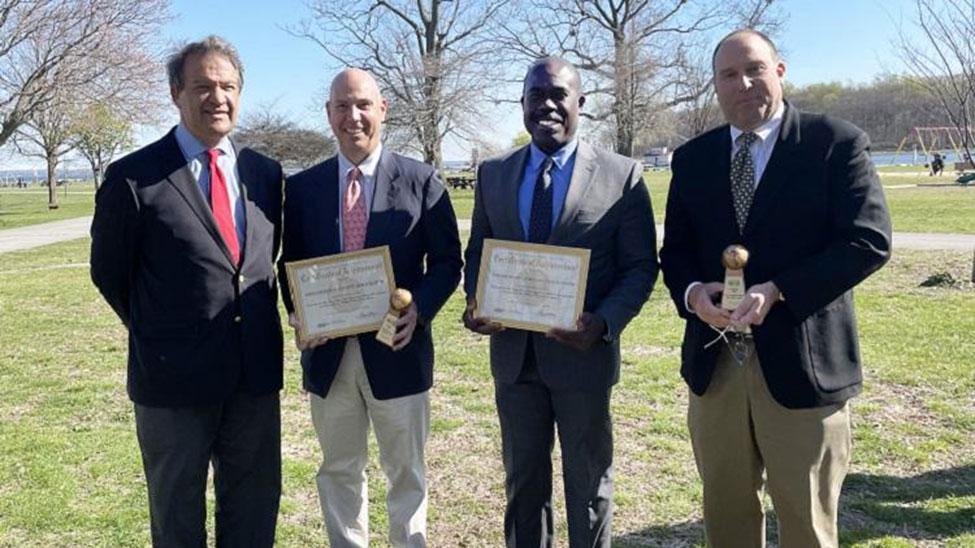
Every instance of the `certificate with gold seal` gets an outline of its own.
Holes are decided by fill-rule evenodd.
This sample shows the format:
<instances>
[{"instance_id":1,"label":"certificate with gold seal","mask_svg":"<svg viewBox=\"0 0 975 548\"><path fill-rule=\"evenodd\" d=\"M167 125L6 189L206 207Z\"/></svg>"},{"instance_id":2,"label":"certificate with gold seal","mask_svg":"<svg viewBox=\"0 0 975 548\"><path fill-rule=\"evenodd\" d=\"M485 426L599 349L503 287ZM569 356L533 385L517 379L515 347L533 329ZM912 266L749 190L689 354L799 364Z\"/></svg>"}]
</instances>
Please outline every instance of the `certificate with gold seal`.
<instances>
[{"instance_id":1,"label":"certificate with gold seal","mask_svg":"<svg viewBox=\"0 0 975 548\"><path fill-rule=\"evenodd\" d=\"M476 307L473 313L475 317L488 319L504 326L540 332L545 332L554 327L573 329L583 308L589 265L590 251L586 249L490 239L484 239L476 295Z\"/></svg>"},{"instance_id":2,"label":"certificate with gold seal","mask_svg":"<svg viewBox=\"0 0 975 548\"><path fill-rule=\"evenodd\" d=\"M299 338L303 340L319 336L334 338L378 330L389 308L390 296L395 288L395 282L388 245L363 250L286 263L290 293L294 304L296 316L300 323Z\"/></svg>"}]
</instances>

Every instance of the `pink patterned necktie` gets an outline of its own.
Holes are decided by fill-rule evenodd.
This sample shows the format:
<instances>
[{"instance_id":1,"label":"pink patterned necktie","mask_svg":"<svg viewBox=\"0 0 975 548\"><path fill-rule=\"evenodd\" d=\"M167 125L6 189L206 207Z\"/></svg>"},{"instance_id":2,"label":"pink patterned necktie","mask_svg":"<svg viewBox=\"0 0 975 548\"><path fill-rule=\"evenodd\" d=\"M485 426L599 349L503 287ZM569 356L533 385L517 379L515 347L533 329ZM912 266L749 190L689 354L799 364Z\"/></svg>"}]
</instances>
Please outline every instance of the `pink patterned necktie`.
<instances>
[{"instance_id":1,"label":"pink patterned necktie","mask_svg":"<svg viewBox=\"0 0 975 548\"><path fill-rule=\"evenodd\" d=\"M347 186L342 205L343 251L347 252L361 250L364 246L367 224L367 215L364 196L362 191L361 178L363 173L355 166L347 173Z\"/></svg>"}]
</instances>

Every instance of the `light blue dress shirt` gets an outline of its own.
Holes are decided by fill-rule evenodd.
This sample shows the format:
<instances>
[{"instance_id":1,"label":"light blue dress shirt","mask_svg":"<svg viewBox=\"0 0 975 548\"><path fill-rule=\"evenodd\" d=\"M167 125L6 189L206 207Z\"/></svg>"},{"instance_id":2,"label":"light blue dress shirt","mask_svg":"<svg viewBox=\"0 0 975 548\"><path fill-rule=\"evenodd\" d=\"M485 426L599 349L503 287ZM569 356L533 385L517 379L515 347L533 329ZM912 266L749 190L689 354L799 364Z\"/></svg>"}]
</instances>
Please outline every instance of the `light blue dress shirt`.
<instances>
[{"instance_id":1,"label":"light blue dress shirt","mask_svg":"<svg viewBox=\"0 0 975 548\"><path fill-rule=\"evenodd\" d=\"M556 225L560 216L570 184L575 161L575 154L578 143L577 139L573 139L552 155L553 165L550 173L551 179L553 206L552 204L552 229ZM518 195L519 218L524 232L527 241L535 185L543 163L547 155L533 144L531 144L529 154Z\"/></svg>"},{"instance_id":2,"label":"light blue dress shirt","mask_svg":"<svg viewBox=\"0 0 975 548\"><path fill-rule=\"evenodd\" d=\"M231 211L238 240L239 249L243 252L245 241L245 207L238 182L239 178L236 166L236 153L228 137L224 137L216 146L221 152L216 163L223 173L227 184L227 194L232 205ZM206 203L210 204L210 188L209 161L207 153L208 147L193 136L183 124L179 124L175 132L176 140L199 187Z\"/></svg>"}]
</instances>

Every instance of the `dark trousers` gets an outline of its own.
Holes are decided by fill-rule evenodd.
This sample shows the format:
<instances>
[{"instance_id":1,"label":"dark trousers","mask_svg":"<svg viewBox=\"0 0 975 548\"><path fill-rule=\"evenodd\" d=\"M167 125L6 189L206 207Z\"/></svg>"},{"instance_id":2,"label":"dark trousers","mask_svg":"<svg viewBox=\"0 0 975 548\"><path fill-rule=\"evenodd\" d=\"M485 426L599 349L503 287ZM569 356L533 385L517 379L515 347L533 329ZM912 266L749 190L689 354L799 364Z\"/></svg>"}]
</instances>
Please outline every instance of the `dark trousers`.
<instances>
[{"instance_id":1,"label":"dark trousers","mask_svg":"<svg viewBox=\"0 0 975 548\"><path fill-rule=\"evenodd\" d=\"M529 351L524 368L515 383L495 383L497 405L501 427L503 460L506 476L507 504L504 521L505 544L510 548L551 547L553 540L553 520L551 507L552 479L551 453L557 424L563 462L563 475L570 547L609 547L611 538L613 472L612 467L612 425L609 410L611 388L582 391L551 391L538 376L533 351Z\"/></svg>"},{"instance_id":2,"label":"dark trousers","mask_svg":"<svg viewBox=\"0 0 975 548\"><path fill-rule=\"evenodd\" d=\"M148 486L152 540L154 547L206 547L206 490L208 467L211 462L214 470L216 543L218 547L269 547L273 546L281 486L280 407L278 392L255 396L237 392L221 404L192 407L149 407L135 404L136 427Z\"/></svg>"}]
</instances>

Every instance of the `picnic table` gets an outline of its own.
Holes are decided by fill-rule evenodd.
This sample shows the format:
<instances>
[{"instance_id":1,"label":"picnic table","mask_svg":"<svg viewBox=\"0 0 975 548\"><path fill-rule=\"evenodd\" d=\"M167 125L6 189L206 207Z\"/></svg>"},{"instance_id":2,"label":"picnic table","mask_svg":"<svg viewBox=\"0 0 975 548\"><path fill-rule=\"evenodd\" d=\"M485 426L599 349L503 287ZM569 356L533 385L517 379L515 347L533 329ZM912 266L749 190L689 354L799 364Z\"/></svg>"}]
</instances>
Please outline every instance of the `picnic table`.
<instances>
[{"instance_id":1,"label":"picnic table","mask_svg":"<svg viewBox=\"0 0 975 548\"><path fill-rule=\"evenodd\" d=\"M460 174L449 174L445 176L445 182L448 187L452 189L464 188L473 189L475 181L475 179L472 175Z\"/></svg>"}]
</instances>

